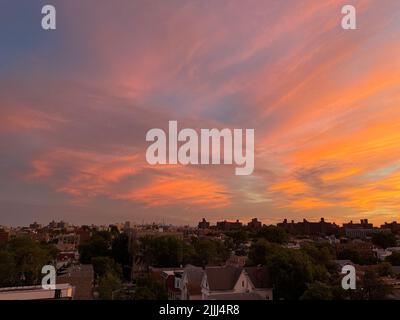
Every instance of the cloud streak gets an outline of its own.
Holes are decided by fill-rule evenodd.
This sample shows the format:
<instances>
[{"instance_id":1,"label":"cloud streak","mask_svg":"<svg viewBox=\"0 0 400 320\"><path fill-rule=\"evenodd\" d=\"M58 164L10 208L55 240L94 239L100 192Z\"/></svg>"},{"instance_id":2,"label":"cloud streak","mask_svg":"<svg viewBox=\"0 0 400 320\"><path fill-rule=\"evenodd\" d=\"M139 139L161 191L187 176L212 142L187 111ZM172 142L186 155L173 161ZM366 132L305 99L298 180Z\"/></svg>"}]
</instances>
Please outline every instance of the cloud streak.
<instances>
[{"instance_id":1,"label":"cloud streak","mask_svg":"<svg viewBox=\"0 0 400 320\"><path fill-rule=\"evenodd\" d=\"M0 54L0 84L0 155L1 159L0 208L1 222L15 223L9 211L21 212L17 222L34 218L43 222L55 216L78 222L94 222L96 211L100 222L141 218L156 219L167 217L174 223L194 223L203 216L214 219L257 216L266 222L275 222L286 217L295 219L324 216L339 222L364 216L378 222L397 217L399 211L400 95L400 47L395 40L400 36L399 1L386 0L384 4L366 0L354 1L358 15L358 30L349 32L340 28L340 11L343 1L303 1L299 2L243 1L120 1L116 4L105 1L68 2L54 1L59 19L57 32L50 35L38 29L36 16L25 13L24 24L14 31L16 42L3 31L4 49ZM229 166L150 166L145 162L146 132L152 128L166 128L169 120L177 120L180 126L195 128L255 128L255 171L252 177L236 177ZM40 9L39 0L23 5L6 0L12 13ZM11 30L15 23L5 17L0 21L0 30Z\"/></svg>"}]
</instances>

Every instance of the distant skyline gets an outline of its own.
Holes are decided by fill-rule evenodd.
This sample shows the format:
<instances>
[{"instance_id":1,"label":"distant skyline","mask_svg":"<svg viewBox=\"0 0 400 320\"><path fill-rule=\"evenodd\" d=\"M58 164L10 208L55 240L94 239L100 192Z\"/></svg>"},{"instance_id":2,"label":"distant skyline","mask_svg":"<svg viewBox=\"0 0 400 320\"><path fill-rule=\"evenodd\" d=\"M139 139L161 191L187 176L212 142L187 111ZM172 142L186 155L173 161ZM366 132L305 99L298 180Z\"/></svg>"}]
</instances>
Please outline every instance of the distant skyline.
<instances>
[{"instance_id":1,"label":"distant skyline","mask_svg":"<svg viewBox=\"0 0 400 320\"><path fill-rule=\"evenodd\" d=\"M41 29L41 8L46 2L37 0L25 1L3 0L0 6L0 225L25 225L35 221L63 220L77 224L107 224L119 221L166 221L173 224L196 224L203 217L210 221L258 218L265 223L274 224L285 219L318 221L321 217L339 223L367 218L376 225L400 219L400 0L375 1L365 0L351 1L357 10L357 30L342 30L341 25L341 8L348 1L334 0L279 1L251 0L190 1L186 0L150 1L121 0L51 1L57 10L57 30L45 31ZM169 120L176 120L181 128L255 128L255 169L251 176L232 175L234 166L149 166L145 160L146 132L152 128L167 128Z\"/></svg>"},{"instance_id":2,"label":"distant skyline","mask_svg":"<svg viewBox=\"0 0 400 320\"><path fill-rule=\"evenodd\" d=\"M159 226L186 227L186 226L193 227L197 227L199 223L204 221L200 218L199 221L196 221L191 224L172 224L165 221L116 221L108 223L94 223L96 222L88 223L73 223L69 221L62 220L56 221L57 220L45 221L34 221L30 222L25 225L0 225L4 227L19 228L28 227L32 224L37 224L44 228L54 222L57 223L65 223L69 226L73 226L77 227L82 226L102 226L119 225L123 225L128 222L132 225L141 226L148 226L155 225ZM286 219L288 224L295 223L303 223L304 219L311 223L317 223L322 221L323 218L325 223L330 223L335 224L339 227L341 227L345 224L351 223L358 224L361 222L365 221L365 219L361 219L357 221L350 220L342 223L338 223L337 221L331 221L327 220L322 217L317 220L310 220L305 218L297 220L284 218L276 223L265 223L256 217L249 220L233 219L224 219L212 221L206 220L206 222L210 223L210 227L217 225L217 222L221 222L226 221L231 222L235 222L239 221L244 226L251 222L255 218L259 222L260 222L264 225L276 225L283 222ZM368 223L372 223L373 227L379 228L387 223L390 224L395 222L400 224L400 222L394 221L386 221L383 223L375 224L367 218Z\"/></svg>"}]
</instances>

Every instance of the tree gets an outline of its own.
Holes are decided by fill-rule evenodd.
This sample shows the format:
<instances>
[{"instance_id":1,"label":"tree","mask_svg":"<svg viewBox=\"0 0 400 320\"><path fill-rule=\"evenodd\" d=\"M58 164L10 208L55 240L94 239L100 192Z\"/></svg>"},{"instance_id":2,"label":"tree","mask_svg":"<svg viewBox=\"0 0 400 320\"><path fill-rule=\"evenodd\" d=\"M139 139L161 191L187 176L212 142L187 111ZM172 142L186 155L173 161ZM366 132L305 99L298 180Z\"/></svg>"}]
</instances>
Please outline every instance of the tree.
<instances>
[{"instance_id":1,"label":"tree","mask_svg":"<svg viewBox=\"0 0 400 320\"><path fill-rule=\"evenodd\" d=\"M373 234L372 238L372 242L373 244L382 248L385 249L389 247L393 247L396 246L396 242L397 243L395 235L391 233L387 232L381 232Z\"/></svg>"},{"instance_id":2,"label":"tree","mask_svg":"<svg viewBox=\"0 0 400 320\"><path fill-rule=\"evenodd\" d=\"M333 299L333 295L332 288L327 284L322 282L316 281L308 285L307 289L303 294L300 299L303 300L331 300Z\"/></svg>"},{"instance_id":3,"label":"tree","mask_svg":"<svg viewBox=\"0 0 400 320\"><path fill-rule=\"evenodd\" d=\"M388 285L383 282L374 271L367 270L362 278L360 286L358 286L356 292L352 296L353 299L362 300L380 300L384 299L392 292L392 288Z\"/></svg>"},{"instance_id":4,"label":"tree","mask_svg":"<svg viewBox=\"0 0 400 320\"><path fill-rule=\"evenodd\" d=\"M108 257L93 257L91 260L95 274L97 278L101 278L102 277L108 273L112 273L117 276L120 277L122 274L122 269L120 265L115 262L112 258Z\"/></svg>"},{"instance_id":5,"label":"tree","mask_svg":"<svg viewBox=\"0 0 400 320\"><path fill-rule=\"evenodd\" d=\"M88 243L79 246L80 260L82 264L90 264L93 257L97 257L102 256L102 257L109 256L111 251L110 250L110 246L111 236L107 236L107 233L101 232L103 233L97 233L92 236Z\"/></svg>"},{"instance_id":6,"label":"tree","mask_svg":"<svg viewBox=\"0 0 400 320\"><path fill-rule=\"evenodd\" d=\"M140 251L144 261L149 265L157 266L170 267L178 267L189 262L191 257L193 253L191 246L182 240L172 236L165 236L157 237L149 236L141 239L140 244Z\"/></svg>"},{"instance_id":7,"label":"tree","mask_svg":"<svg viewBox=\"0 0 400 320\"><path fill-rule=\"evenodd\" d=\"M132 260L132 256L129 250L129 237L124 232L113 239L112 244L111 254L115 262L116 262L122 266L123 274L125 279L130 280L131 274Z\"/></svg>"},{"instance_id":8,"label":"tree","mask_svg":"<svg viewBox=\"0 0 400 320\"><path fill-rule=\"evenodd\" d=\"M277 252L279 249L276 244L272 244L267 241L263 239L259 239L259 240L252 244L250 248L249 255L249 263L247 264L261 265L265 265L267 261L267 257Z\"/></svg>"},{"instance_id":9,"label":"tree","mask_svg":"<svg viewBox=\"0 0 400 320\"><path fill-rule=\"evenodd\" d=\"M217 240L203 239L193 239L192 243L194 250L194 252L192 256L191 263L197 265L201 266L212 265L219 265L223 263L228 259L229 255L229 251L223 242Z\"/></svg>"},{"instance_id":10,"label":"tree","mask_svg":"<svg viewBox=\"0 0 400 320\"><path fill-rule=\"evenodd\" d=\"M121 282L118 276L112 272L108 272L100 278L99 283L98 290L100 299L107 300L115 299L116 295L121 288Z\"/></svg>"},{"instance_id":11,"label":"tree","mask_svg":"<svg viewBox=\"0 0 400 320\"><path fill-rule=\"evenodd\" d=\"M5 260L6 261L0 260L0 269L7 268L10 266L14 266L11 273L7 271L9 279L4 281L14 285L31 285L38 284L42 276L41 272L43 265L51 264L57 251L53 245L42 245L28 237L18 237L9 241L6 248L8 254L4 254Z\"/></svg>"},{"instance_id":12,"label":"tree","mask_svg":"<svg viewBox=\"0 0 400 320\"><path fill-rule=\"evenodd\" d=\"M11 253L5 250L1 250L0 253L0 287L2 287L13 286L16 282L16 267L14 259Z\"/></svg>"},{"instance_id":13,"label":"tree","mask_svg":"<svg viewBox=\"0 0 400 320\"><path fill-rule=\"evenodd\" d=\"M307 284L313 282L314 278L314 272L311 260L307 255L297 250L283 248L271 256L267 258L267 266L271 275L275 289L275 295L279 298L287 300L298 300L307 288Z\"/></svg>"},{"instance_id":14,"label":"tree","mask_svg":"<svg viewBox=\"0 0 400 320\"><path fill-rule=\"evenodd\" d=\"M393 252L390 256L386 257L386 259L384 259L390 263L392 264L390 265L396 266L400 266L400 252Z\"/></svg>"},{"instance_id":15,"label":"tree","mask_svg":"<svg viewBox=\"0 0 400 320\"><path fill-rule=\"evenodd\" d=\"M374 255L372 251L365 252L361 252L355 248L347 248L338 253L338 259L346 260L350 260L354 263L361 265L370 265L375 264L377 263L377 259Z\"/></svg>"},{"instance_id":16,"label":"tree","mask_svg":"<svg viewBox=\"0 0 400 320\"><path fill-rule=\"evenodd\" d=\"M237 246L247 241L248 239L248 235L246 231L244 230L234 230L236 231L231 231L226 233L227 236L231 238L232 238L234 244Z\"/></svg>"},{"instance_id":17,"label":"tree","mask_svg":"<svg viewBox=\"0 0 400 320\"><path fill-rule=\"evenodd\" d=\"M163 284L148 277L144 277L137 279L134 300L168 300L168 295L166 287Z\"/></svg>"},{"instance_id":18,"label":"tree","mask_svg":"<svg viewBox=\"0 0 400 320\"><path fill-rule=\"evenodd\" d=\"M302 246L301 250L307 254L312 260L314 264L321 264L327 267L330 267L332 263L335 258L335 254L334 249L331 245L324 243L307 243Z\"/></svg>"},{"instance_id":19,"label":"tree","mask_svg":"<svg viewBox=\"0 0 400 320\"><path fill-rule=\"evenodd\" d=\"M314 274L315 280L319 280L325 282L329 282L329 275L335 273L337 266L334 262L335 256L334 250L332 246L328 244L324 243L307 243L302 246L301 251L305 253L311 260L313 264L314 268Z\"/></svg>"},{"instance_id":20,"label":"tree","mask_svg":"<svg viewBox=\"0 0 400 320\"><path fill-rule=\"evenodd\" d=\"M288 235L285 230L276 226L271 225L269 226L263 226L258 232L258 236L270 242L275 243L282 244L287 242L288 240Z\"/></svg>"}]
</instances>

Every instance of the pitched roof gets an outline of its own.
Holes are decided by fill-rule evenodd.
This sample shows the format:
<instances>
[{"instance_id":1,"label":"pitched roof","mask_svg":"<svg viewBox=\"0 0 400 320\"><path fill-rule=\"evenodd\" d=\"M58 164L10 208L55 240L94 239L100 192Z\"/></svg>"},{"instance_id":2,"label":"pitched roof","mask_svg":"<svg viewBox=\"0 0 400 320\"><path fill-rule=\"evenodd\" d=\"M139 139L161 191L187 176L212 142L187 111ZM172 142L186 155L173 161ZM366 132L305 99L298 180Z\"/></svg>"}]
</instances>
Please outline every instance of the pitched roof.
<instances>
[{"instance_id":1,"label":"pitched roof","mask_svg":"<svg viewBox=\"0 0 400 320\"><path fill-rule=\"evenodd\" d=\"M207 276L207 279L210 290L232 290L234 287L243 269L243 268L239 267L229 266L225 266L221 267L208 267L204 270Z\"/></svg>"},{"instance_id":2,"label":"pitched roof","mask_svg":"<svg viewBox=\"0 0 400 320\"><path fill-rule=\"evenodd\" d=\"M203 275L203 270L201 267L197 267L189 264L185 266L184 272L186 275L188 280L187 287L190 294L200 294L201 292L201 283Z\"/></svg>"},{"instance_id":3,"label":"pitched roof","mask_svg":"<svg viewBox=\"0 0 400 320\"><path fill-rule=\"evenodd\" d=\"M245 270L249 277L255 288L259 289L264 288L272 288L272 283L269 272L268 272L267 268L263 267L256 266L254 267L245 267Z\"/></svg>"}]
</instances>

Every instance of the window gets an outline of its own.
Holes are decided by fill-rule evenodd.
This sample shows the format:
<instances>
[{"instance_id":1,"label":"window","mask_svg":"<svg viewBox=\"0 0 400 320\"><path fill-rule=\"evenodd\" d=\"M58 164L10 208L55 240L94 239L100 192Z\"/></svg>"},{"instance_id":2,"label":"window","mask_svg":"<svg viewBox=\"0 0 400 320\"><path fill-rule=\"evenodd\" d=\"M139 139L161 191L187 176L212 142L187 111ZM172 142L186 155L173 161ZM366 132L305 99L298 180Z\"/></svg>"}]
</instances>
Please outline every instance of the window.
<instances>
[{"instance_id":1,"label":"window","mask_svg":"<svg viewBox=\"0 0 400 320\"><path fill-rule=\"evenodd\" d=\"M175 278L175 283L174 284L175 288L179 288L177 289L181 288L181 279L179 278Z\"/></svg>"}]
</instances>

